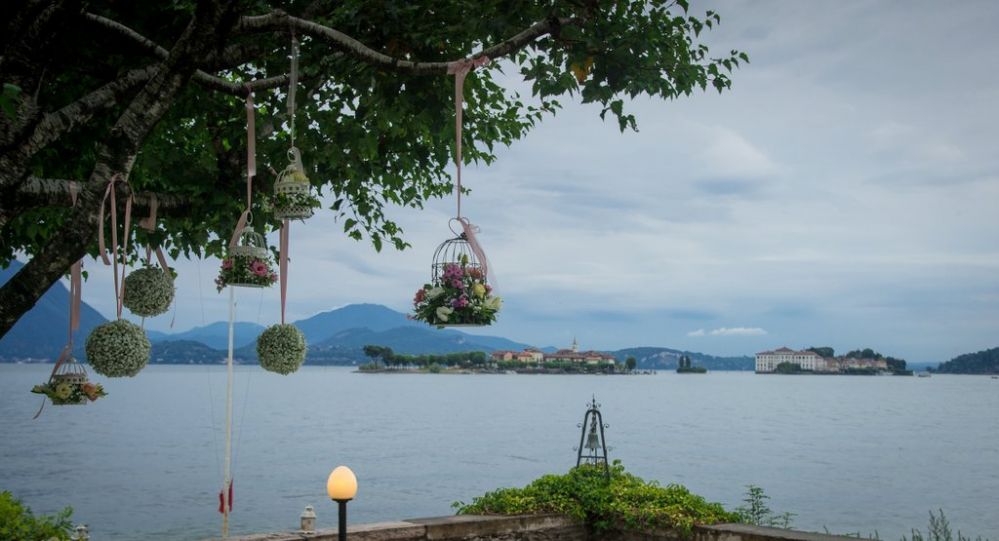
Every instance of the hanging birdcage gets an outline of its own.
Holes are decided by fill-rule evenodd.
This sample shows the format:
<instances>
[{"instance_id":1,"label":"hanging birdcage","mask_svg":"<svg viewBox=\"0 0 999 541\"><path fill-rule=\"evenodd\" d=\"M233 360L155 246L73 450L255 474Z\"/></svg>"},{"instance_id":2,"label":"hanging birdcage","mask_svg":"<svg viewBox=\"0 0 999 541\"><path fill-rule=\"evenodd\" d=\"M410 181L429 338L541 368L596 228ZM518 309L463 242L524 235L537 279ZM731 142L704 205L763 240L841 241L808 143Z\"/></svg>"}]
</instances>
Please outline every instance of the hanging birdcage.
<instances>
[{"instance_id":1,"label":"hanging birdcage","mask_svg":"<svg viewBox=\"0 0 999 541\"><path fill-rule=\"evenodd\" d=\"M438 246L434 253L432 267L432 282L438 285L443 278L446 268L450 266L466 269L474 269L470 273L479 275L483 284L487 281L483 270L482 265L473 251L465 233L460 233L458 236L447 240Z\"/></svg>"},{"instance_id":2,"label":"hanging birdcage","mask_svg":"<svg viewBox=\"0 0 999 541\"><path fill-rule=\"evenodd\" d=\"M241 233L238 245L234 247L230 250L230 255L238 257L250 257L258 259L267 259L269 255L266 241L264 237L256 232L251 226L246 226Z\"/></svg>"},{"instance_id":3,"label":"hanging birdcage","mask_svg":"<svg viewBox=\"0 0 999 541\"><path fill-rule=\"evenodd\" d=\"M418 290L414 298L414 311L413 318L438 327L473 326L487 326L494 321L502 303L500 298L492 294L492 288L487 282L487 263L480 258L481 250L475 248L464 231L444 242L435 250L431 270L431 281Z\"/></svg>"},{"instance_id":4,"label":"hanging birdcage","mask_svg":"<svg viewBox=\"0 0 999 541\"><path fill-rule=\"evenodd\" d=\"M254 231L252 227L246 226L240 234L238 244L230 249L229 254L222 262L220 272L215 282L219 291L229 286L261 288L268 287L277 281L277 275L274 271L265 238Z\"/></svg>"},{"instance_id":5,"label":"hanging birdcage","mask_svg":"<svg viewBox=\"0 0 999 541\"><path fill-rule=\"evenodd\" d=\"M85 367L71 356L59 365L46 384L35 386L31 391L39 394L43 394L49 398L53 405L84 405L106 395L101 385L90 382Z\"/></svg>"},{"instance_id":6,"label":"hanging birdcage","mask_svg":"<svg viewBox=\"0 0 999 541\"><path fill-rule=\"evenodd\" d=\"M299 150L293 146L288 152L290 163L278 176L274 184L273 207L274 217L278 219L305 219L311 217L314 212L314 207L318 205L318 199L312 195L312 186L304 171Z\"/></svg>"}]
</instances>

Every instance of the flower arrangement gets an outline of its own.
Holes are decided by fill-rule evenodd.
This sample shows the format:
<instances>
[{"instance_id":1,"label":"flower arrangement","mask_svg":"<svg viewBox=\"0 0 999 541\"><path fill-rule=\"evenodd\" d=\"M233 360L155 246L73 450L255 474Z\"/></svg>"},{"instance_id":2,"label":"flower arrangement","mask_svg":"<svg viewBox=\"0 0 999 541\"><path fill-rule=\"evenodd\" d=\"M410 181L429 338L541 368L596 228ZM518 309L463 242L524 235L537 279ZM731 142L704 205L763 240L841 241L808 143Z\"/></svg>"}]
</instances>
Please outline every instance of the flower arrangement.
<instances>
[{"instance_id":1,"label":"flower arrangement","mask_svg":"<svg viewBox=\"0 0 999 541\"><path fill-rule=\"evenodd\" d=\"M459 262L444 264L442 275L431 284L426 284L416 292L414 299L414 313L411 318L439 327L462 325L488 325L495 321L497 313L503 304L501 298L492 294L492 287L485 282L485 277L480 268L468 265L468 256L462 256Z\"/></svg>"},{"instance_id":2,"label":"flower arrangement","mask_svg":"<svg viewBox=\"0 0 999 541\"><path fill-rule=\"evenodd\" d=\"M222 261L220 271L215 283L219 292L229 285L247 287L268 287L277 281L277 274L271 269L271 262L269 257L258 257L254 255L230 255Z\"/></svg>"},{"instance_id":3,"label":"flower arrangement","mask_svg":"<svg viewBox=\"0 0 999 541\"><path fill-rule=\"evenodd\" d=\"M133 377L147 365L150 356L151 345L143 330L138 326L126 320L116 320L97 326L87 338L85 348L88 362L97 373L109 377Z\"/></svg>"},{"instance_id":4,"label":"flower arrangement","mask_svg":"<svg viewBox=\"0 0 999 541\"><path fill-rule=\"evenodd\" d=\"M166 312L173 300L175 293L175 289L172 276L168 275L169 270L161 269L157 267L148 266L131 272L125 279L124 286L123 305L136 315L143 317L152 317Z\"/></svg>"},{"instance_id":5,"label":"flower arrangement","mask_svg":"<svg viewBox=\"0 0 999 541\"><path fill-rule=\"evenodd\" d=\"M57 376L48 383L34 386L30 392L46 395L54 405L81 405L107 395L101 385L89 382L80 383L68 381L59 381Z\"/></svg>"},{"instance_id":6,"label":"flower arrangement","mask_svg":"<svg viewBox=\"0 0 999 541\"><path fill-rule=\"evenodd\" d=\"M303 333L292 324L276 324L264 330L258 338L256 347L260 366L266 370L284 375L294 372L304 363L307 347Z\"/></svg>"}]
</instances>

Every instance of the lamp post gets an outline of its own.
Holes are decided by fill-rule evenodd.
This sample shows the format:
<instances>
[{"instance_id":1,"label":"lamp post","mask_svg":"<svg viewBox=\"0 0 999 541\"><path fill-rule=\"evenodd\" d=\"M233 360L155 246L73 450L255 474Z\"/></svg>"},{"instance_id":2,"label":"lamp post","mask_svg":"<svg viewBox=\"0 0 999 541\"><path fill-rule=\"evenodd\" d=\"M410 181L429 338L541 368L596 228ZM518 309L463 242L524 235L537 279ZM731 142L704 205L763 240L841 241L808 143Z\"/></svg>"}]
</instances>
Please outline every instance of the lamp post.
<instances>
[{"instance_id":1,"label":"lamp post","mask_svg":"<svg viewBox=\"0 0 999 541\"><path fill-rule=\"evenodd\" d=\"M327 482L327 492L331 500L337 502L339 513L338 523L339 541L346 541L346 508L347 502L353 499L357 491L357 481L355 475L348 467L342 465L335 468L331 473Z\"/></svg>"}]
</instances>

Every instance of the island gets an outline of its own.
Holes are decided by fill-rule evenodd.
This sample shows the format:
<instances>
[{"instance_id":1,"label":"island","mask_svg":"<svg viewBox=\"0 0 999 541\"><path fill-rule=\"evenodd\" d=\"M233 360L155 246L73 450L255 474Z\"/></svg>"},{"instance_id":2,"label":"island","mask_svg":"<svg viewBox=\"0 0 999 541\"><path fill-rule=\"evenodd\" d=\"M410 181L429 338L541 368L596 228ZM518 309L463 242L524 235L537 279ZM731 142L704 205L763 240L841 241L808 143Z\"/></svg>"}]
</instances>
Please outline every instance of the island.
<instances>
[{"instance_id":1,"label":"island","mask_svg":"<svg viewBox=\"0 0 999 541\"><path fill-rule=\"evenodd\" d=\"M692 366L691 358L687 355L682 355L678 361L678 366L676 370L677 374L702 374L707 373L707 369L702 366Z\"/></svg>"},{"instance_id":2,"label":"island","mask_svg":"<svg viewBox=\"0 0 999 541\"><path fill-rule=\"evenodd\" d=\"M633 357L619 364L613 355L604 352L579 350L578 342L574 339L570 347L551 352L544 352L539 349L530 347L520 351L497 350L488 354L477 351L442 354L408 355L395 354L389 347L370 345L364 347L364 352L372 361L359 367L359 372L370 373L402 372L419 373L492 373L541 374L634 374L636 363Z\"/></svg>"},{"instance_id":3,"label":"island","mask_svg":"<svg viewBox=\"0 0 999 541\"><path fill-rule=\"evenodd\" d=\"M784 347L775 350L756 353L756 374L801 374L834 375L913 375L913 371L907 369L905 360L883 355L869 348L853 350L842 356L836 356L832 347L814 347L799 351Z\"/></svg>"}]
</instances>

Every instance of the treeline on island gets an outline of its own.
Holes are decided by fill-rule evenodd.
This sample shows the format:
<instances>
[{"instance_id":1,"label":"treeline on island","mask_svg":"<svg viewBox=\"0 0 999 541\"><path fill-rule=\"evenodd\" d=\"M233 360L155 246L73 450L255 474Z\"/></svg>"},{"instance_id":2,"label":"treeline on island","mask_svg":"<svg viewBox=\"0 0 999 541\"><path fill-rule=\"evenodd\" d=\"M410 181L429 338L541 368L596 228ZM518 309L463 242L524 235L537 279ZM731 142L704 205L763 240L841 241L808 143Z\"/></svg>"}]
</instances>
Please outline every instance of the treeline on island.
<instances>
[{"instance_id":1,"label":"treeline on island","mask_svg":"<svg viewBox=\"0 0 999 541\"><path fill-rule=\"evenodd\" d=\"M840 362L840 370L831 373L850 375L874 375L884 372L884 369L872 366L856 366L848 360L884 361L886 370L895 375L912 375L914 371L907 369L906 360L884 355L870 348L858 349L850 351L844 355L837 357L832 347L825 346L823 347L811 347L806 349L826 359L832 359ZM801 364L790 362L782 362L776 366L775 372L779 374L798 374L804 372L813 373L803 370Z\"/></svg>"},{"instance_id":2,"label":"treeline on island","mask_svg":"<svg viewBox=\"0 0 999 541\"><path fill-rule=\"evenodd\" d=\"M933 371L940 373L963 374L999 374L999 347L989 349L972 353L962 354L946 362L942 363Z\"/></svg>"},{"instance_id":3,"label":"treeline on island","mask_svg":"<svg viewBox=\"0 0 999 541\"><path fill-rule=\"evenodd\" d=\"M359 370L367 372L409 370L417 370L437 373L447 369L456 369L489 372L498 372L515 371L521 373L610 373L629 372L635 368L635 358L630 358L621 366L608 362L591 364L557 361L526 362L518 361L494 361L486 352L474 351L439 354L408 355L395 353L389 346L367 345L362 349L371 362L359 366Z\"/></svg>"}]
</instances>

